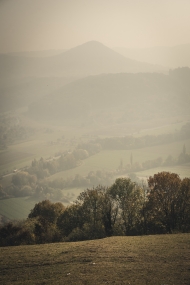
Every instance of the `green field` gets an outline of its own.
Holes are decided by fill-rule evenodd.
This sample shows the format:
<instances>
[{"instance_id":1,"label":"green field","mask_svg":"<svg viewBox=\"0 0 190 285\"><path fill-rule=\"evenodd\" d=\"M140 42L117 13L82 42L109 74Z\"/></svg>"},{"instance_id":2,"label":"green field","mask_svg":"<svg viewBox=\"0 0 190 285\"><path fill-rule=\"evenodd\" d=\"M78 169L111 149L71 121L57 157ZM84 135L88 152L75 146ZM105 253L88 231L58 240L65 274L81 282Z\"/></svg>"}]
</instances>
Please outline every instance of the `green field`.
<instances>
[{"instance_id":1,"label":"green field","mask_svg":"<svg viewBox=\"0 0 190 285\"><path fill-rule=\"evenodd\" d=\"M181 152L185 143L187 152L190 152L190 139L186 140L162 145L149 147L141 149L127 150L108 150L102 151L88 158L83 161L82 165L79 166L73 169L60 172L53 175L48 178L49 180L53 180L59 177L63 177L63 178L76 176L74 175L78 174L83 175L87 175L89 171L105 170L110 171L115 170L119 165L122 158L124 166L130 163L130 157L132 152L133 158L133 163L137 162L141 163L143 162L161 157L165 160L170 154L175 158L177 158ZM178 173L183 175L184 174L179 172L183 171L183 166L177 166ZM190 166L189 168L189 174L190 172ZM188 166L187 169L188 172Z\"/></svg>"},{"instance_id":2,"label":"green field","mask_svg":"<svg viewBox=\"0 0 190 285\"><path fill-rule=\"evenodd\" d=\"M38 200L34 200L29 197L20 197L16 198L4 199L0 200L0 215L4 216L11 220L19 220L26 219L32 208L33 210L34 205L39 202ZM62 191L63 193L63 200L64 198L63 204L66 206L75 201L78 196L85 188L86 187L82 188L76 187L74 188L67 188Z\"/></svg>"},{"instance_id":3,"label":"green field","mask_svg":"<svg viewBox=\"0 0 190 285\"><path fill-rule=\"evenodd\" d=\"M21 197L17 198L13 198L0 200L0 215L2 215L12 220L19 220L27 218L27 217L30 212L30 211L34 206L36 202L37 201L32 200L27 197Z\"/></svg>"},{"instance_id":4,"label":"green field","mask_svg":"<svg viewBox=\"0 0 190 285\"><path fill-rule=\"evenodd\" d=\"M22 167L29 166L34 158L39 159L42 157L44 158L53 157L57 152L66 150L73 149L80 140L80 134L79 134L71 129L67 129L66 127L55 127L55 126L51 128L50 133L45 131L45 128L37 132L29 141L18 142L8 146L5 150L0 150L0 175L6 174L6 173Z\"/></svg>"},{"instance_id":5,"label":"green field","mask_svg":"<svg viewBox=\"0 0 190 285\"><path fill-rule=\"evenodd\" d=\"M6 285L45 284L54 284L101 285L105 284L146 285L190 285L190 234L174 234L172 235L164 235L127 237L114 237L97 240L67 243L60 243L25 246L9 247L0 248L0 284Z\"/></svg>"},{"instance_id":6,"label":"green field","mask_svg":"<svg viewBox=\"0 0 190 285\"><path fill-rule=\"evenodd\" d=\"M180 177L181 178L190 177L190 163L186 163L188 164L180 165L180 166L160 167L155 168L143 171L137 172L136 173L137 176L144 179L144 178L148 178L148 177L153 175L159 172L165 171L175 173L179 175Z\"/></svg>"},{"instance_id":7,"label":"green field","mask_svg":"<svg viewBox=\"0 0 190 285\"><path fill-rule=\"evenodd\" d=\"M57 145L50 145L46 142L41 140L33 140L31 141L25 142L18 144L13 145L8 147L8 149L3 152L1 150L0 157L0 173L1 175L7 172L13 171L15 169L21 168L27 166L29 166L34 158L39 159L42 157L46 158L51 156L53 157L54 156L56 152L66 150L66 147L63 146L59 144Z\"/></svg>"}]
</instances>

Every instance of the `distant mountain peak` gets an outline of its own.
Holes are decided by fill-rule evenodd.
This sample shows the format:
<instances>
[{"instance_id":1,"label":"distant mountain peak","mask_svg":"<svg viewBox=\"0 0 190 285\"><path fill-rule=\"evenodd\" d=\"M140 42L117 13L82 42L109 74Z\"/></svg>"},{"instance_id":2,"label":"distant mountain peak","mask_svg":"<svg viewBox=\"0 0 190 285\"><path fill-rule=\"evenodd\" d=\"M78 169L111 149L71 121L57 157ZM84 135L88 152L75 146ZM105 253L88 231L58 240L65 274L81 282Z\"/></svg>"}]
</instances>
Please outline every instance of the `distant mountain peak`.
<instances>
[{"instance_id":1,"label":"distant mountain peak","mask_svg":"<svg viewBox=\"0 0 190 285\"><path fill-rule=\"evenodd\" d=\"M110 50L115 53L115 51L114 51L100 42L96 41L88 41L69 50L68 49L68 53L69 51L78 50L85 50L83 51L87 50L92 51L92 50L97 51L97 50L101 51L106 49L109 50Z\"/></svg>"},{"instance_id":2,"label":"distant mountain peak","mask_svg":"<svg viewBox=\"0 0 190 285\"><path fill-rule=\"evenodd\" d=\"M83 45L94 45L92 46L96 45L105 46L105 45L98 41L92 40L93 41L89 41L82 44Z\"/></svg>"}]
</instances>

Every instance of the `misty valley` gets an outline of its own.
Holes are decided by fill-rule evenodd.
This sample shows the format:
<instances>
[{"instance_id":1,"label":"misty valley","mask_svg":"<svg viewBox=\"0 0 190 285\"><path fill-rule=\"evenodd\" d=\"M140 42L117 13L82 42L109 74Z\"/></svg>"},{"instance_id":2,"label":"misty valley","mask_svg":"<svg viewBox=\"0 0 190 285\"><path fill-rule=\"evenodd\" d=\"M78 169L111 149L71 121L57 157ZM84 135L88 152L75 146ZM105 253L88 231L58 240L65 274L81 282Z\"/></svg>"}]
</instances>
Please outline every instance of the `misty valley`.
<instances>
[{"instance_id":1,"label":"misty valley","mask_svg":"<svg viewBox=\"0 0 190 285\"><path fill-rule=\"evenodd\" d=\"M148 187L147 180L150 176L164 171L178 174L182 180L190 176L190 117L189 113L190 101L190 68L186 66L176 66L171 68L155 61L143 62L143 57L139 57L140 61L125 57L127 51L115 50L109 48L98 42L92 41L68 50L53 52L49 54L47 51L9 54L0 54L0 176L0 210L1 224L13 220L25 219L36 203L47 199L53 203L61 202L66 206L70 206L85 189L91 189L98 186L109 187L120 177L124 177L142 187ZM147 55L144 59L149 60Z\"/></svg>"},{"instance_id":2,"label":"misty valley","mask_svg":"<svg viewBox=\"0 0 190 285\"><path fill-rule=\"evenodd\" d=\"M119 1L101 0L0 0L0 284L7 285L114 285L190 285L190 16L190 0L168 0L164 1L148 0Z\"/></svg>"}]
</instances>

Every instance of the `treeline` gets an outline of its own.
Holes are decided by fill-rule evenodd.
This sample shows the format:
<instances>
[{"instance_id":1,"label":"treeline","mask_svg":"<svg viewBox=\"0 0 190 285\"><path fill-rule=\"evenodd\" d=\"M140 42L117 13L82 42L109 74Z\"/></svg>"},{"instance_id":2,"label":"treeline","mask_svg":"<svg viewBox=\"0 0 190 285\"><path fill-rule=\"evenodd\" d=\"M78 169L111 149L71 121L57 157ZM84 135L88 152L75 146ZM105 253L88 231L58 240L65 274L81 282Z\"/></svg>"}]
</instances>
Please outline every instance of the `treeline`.
<instances>
[{"instance_id":1,"label":"treeline","mask_svg":"<svg viewBox=\"0 0 190 285\"><path fill-rule=\"evenodd\" d=\"M63 191L65 188L84 187L91 187L94 185L104 184L105 185L111 185L114 180L114 176L118 173L115 171L103 171L97 170L99 171L91 171L85 176L77 174L73 177L62 178L64 177L57 178L51 181L45 180L47 179L40 180L34 175L29 174L28 172L24 171L19 172L13 175L11 185L4 187L0 186L0 199L5 199L15 197L24 197L29 196L35 199L41 200L45 199L49 199L52 201L60 200L59 201L69 202L67 197L65 197Z\"/></svg>"},{"instance_id":2,"label":"treeline","mask_svg":"<svg viewBox=\"0 0 190 285\"><path fill-rule=\"evenodd\" d=\"M117 150L124 149L135 149L147 147L164 144L170 143L176 141L184 140L190 138L190 123L188 123L183 126L182 126L180 130L173 133L164 134L156 135L148 135L139 137L129 136L119 137L115 137L96 139L93 143L98 143L101 147L103 149ZM84 145L80 145L81 148Z\"/></svg>"},{"instance_id":3,"label":"treeline","mask_svg":"<svg viewBox=\"0 0 190 285\"><path fill-rule=\"evenodd\" d=\"M39 179L42 179L49 176L61 171L67 170L78 166L81 164L81 161L96 153L100 151L99 145L96 143L89 143L88 147L84 148L79 148L79 147L70 152L66 151L62 153L60 153L60 155L48 160L41 158L38 162L35 158L32 162L31 165L27 170L28 173L34 175Z\"/></svg>"},{"instance_id":4,"label":"treeline","mask_svg":"<svg viewBox=\"0 0 190 285\"><path fill-rule=\"evenodd\" d=\"M32 161L31 166L26 171L30 174L36 175L37 179L42 179L49 176L61 171L73 168L79 165L80 164L80 160L82 160L88 157L88 153L84 150L76 150L78 151L69 152L65 152L61 155L52 159L46 160L42 158L38 161L35 159Z\"/></svg>"},{"instance_id":5,"label":"treeline","mask_svg":"<svg viewBox=\"0 0 190 285\"><path fill-rule=\"evenodd\" d=\"M158 234L184 232L190 232L190 178L181 179L177 174L168 172L162 172L149 177L148 182L148 186L139 185L133 182L128 178L119 178L109 187L98 186L95 188L88 189L82 192L74 203L66 208L60 203L52 203L47 200L38 203L33 208L25 221L16 223L8 223L0 228L0 242L1 246L55 242L74 241L102 238L117 235L135 235Z\"/></svg>"},{"instance_id":6,"label":"treeline","mask_svg":"<svg viewBox=\"0 0 190 285\"><path fill-rule=\"evenodd\" d=\"M111 185L114 179L114 175L118 174L117 173L116 171L106 171L99 170L95 171L90 171L87 175L83 176L79 174L76 174L74 177L62 178L63 177L55 179L52 181L46 181L50 187L62 189L66 188L83 187L90 187L94 185L104 184L105 185Z\"/></svg>"}]
</instances>

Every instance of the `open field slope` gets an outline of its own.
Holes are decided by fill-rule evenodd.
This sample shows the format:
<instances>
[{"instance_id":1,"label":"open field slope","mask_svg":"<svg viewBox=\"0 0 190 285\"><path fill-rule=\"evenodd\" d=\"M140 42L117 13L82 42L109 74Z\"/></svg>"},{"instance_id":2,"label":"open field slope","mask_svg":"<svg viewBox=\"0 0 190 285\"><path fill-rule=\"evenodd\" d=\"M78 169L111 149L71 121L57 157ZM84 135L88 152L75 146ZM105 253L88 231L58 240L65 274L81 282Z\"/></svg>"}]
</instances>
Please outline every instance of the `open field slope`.
<instances>
[{"instance_id":1,"label":"open field slope","mask_svg":"<svg viewBox=\"0 0 190 285\"><path fill-rule=\"evenodd\" d=\"M190 285L190 234L174 234L172 235L165 235L133 237L115 237L89 241L69 243L46 244L46 245L25 246L0 248L0 283L5 285L12 284L97 284L120 284L143 285L147 284L158 285L164 284L171 285Z\"/></svg>"}]
</instances>

